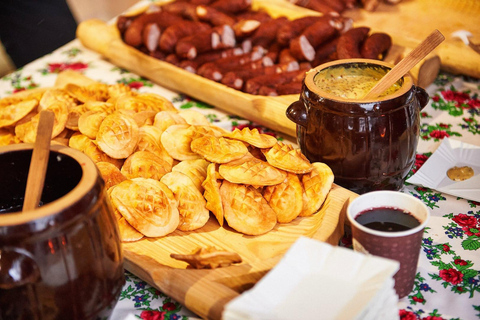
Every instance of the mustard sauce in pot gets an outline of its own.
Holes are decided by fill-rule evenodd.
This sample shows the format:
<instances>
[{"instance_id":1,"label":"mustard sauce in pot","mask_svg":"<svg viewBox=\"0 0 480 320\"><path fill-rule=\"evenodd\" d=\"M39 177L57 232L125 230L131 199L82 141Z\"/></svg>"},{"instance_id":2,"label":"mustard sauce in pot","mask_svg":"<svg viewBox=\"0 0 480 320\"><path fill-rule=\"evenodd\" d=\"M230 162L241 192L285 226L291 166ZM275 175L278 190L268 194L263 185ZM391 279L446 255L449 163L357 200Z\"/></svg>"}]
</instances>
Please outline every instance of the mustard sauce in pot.
<instances>
[{"instance_id":1,"label":"mustard sauce in pot","mask_svg":"<svg viewBox=\"0 0 480 320\"><path fill-rule=\"evenodd\" d=\"M322 90L340 98L355 100L362 99L379 81L387 72L388 70L372 66L363 68L354 68L342 65L338 66L334 66L321 70L314 76L313 80L315 85ZM401 88L403 80L400 80L394 84L387 90L378 97L383 97L393 94Z\"/></svg>"}]
</instances>

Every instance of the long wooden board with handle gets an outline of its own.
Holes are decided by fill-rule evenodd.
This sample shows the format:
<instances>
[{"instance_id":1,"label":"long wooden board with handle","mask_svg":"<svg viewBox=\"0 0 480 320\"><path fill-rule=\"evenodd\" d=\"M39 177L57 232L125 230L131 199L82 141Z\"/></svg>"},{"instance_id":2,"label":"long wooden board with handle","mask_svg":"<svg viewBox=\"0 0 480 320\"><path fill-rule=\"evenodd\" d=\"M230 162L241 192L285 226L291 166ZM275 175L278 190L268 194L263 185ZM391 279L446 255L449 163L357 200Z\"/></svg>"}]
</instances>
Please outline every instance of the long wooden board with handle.
<instances>
[{"instance_id":1,"label":"long wooden board with handle","mask_svg":"<svg viewBox=\"0 0 480 320\"><path fill-rule=\"evenodd\" d=\"M285 112L288 106L299 99L299 95L288 95L273 97L247 94L224 85L191 73L166 62L151 57L130 46L126 45L122 40L116 26L97 19L93 19L82 22L77 29L77 36L85 46L99 53L114 64L147 78L162 86L185 94L223 110L247 119L292 137L296 137L296 125L286 117ZM252 5L254 9L263 8L275 17L284 15L292 19L307 15L318 15L319 13L296 6L284 0L254 0ZM423 61L414 71L414 78L423 84L430 84L438 73L440 62L436 53ZM395 44L385 60L392 63L398 62L409 49ZM137 13L142 10L136 9Z\"/></svg>"}]
</instances>

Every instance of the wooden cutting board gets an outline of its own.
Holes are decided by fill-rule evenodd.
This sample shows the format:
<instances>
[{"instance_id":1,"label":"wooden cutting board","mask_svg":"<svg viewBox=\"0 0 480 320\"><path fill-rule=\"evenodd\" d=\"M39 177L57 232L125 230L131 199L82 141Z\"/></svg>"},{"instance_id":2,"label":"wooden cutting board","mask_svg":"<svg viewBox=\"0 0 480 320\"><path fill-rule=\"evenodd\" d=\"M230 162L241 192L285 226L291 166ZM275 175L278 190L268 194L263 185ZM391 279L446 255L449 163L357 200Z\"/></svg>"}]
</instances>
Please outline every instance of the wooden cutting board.
<instances>
[{"instance_id":1,"label":"wooden cutting board","mask_svg":"<svg viewBox=\"0 0 480 320\"><path fill-rule=\"evenodd\" d=\"M122 244L125 261L125 268L182 304L202 318L213 319L220 319L224 307L226 303L251 287L278 263L282 256L299 237L303 236L336 245L344 234L346 208L350 200L359 195L334 184L320 210L310 217L300 217L287 224L277 224L273 230L265 234L257 236L248 236L235 231L227 226L221 227L213 215L204 227L195 231L185 232L177 230L165 237L159 238L145 238L139 241ZM171 258L170 253L189 254L201 247L206 248L212 246L219 250L239 253L243 263L227 267L208 270L189 269L187 263ZM62 88L69 84L84 86L95 83L95 81L77 72L69 70L59 73L54 87Z\"/></svg>"},{"instance_id":2,"label":"wooden cutting board","mask_svg":"<svg viewBox=\"0 0 480 320\"><path fill-rule=\"evenodd\" d=\"M258 123L269 128L293 137L296 137L296 125L286 117L285 112L289 105L298 100L299 95L287 95L275 97L252 95L235 90L224 85L204 78L186 71L182 69L144 54L132 47L126 45L121 39L118 31L115 26L99 20L92 19L82 22L77 29L77 36L85 46L99 53L108 60L117 65L149 79L162 86L188 95L196 99L203 101L220 109ZM253 0L252 9L264 8L273 16L287 16L292 19L307 15L316 15L320 13L296 6L284 0ZM435 53L424 61L414 71L413 77L424 86L430 84L436 76L440 67L438 57ZM394 40L410 46L406 47L395 43L386 59L390 63L397 62L411 49L422 40L422 34L412 33L413 38L405 36L401 38L396 36ZM429 33L431 29L419 25L418 29ZM467 51L472 49L467 48L458 48L459 52ZM140 12L146 8L136 8L134 12ZM395 16L390 13L391 19L396 20ZM371 30L382 30L375 27ZM406 3L418 1L405 1Z\"/></svg>"},{"instance_id":3,"label":"wooden cutting board","mask_svg":"<svg viewBox=\"0 0 480 320\"><path fill-rule=\"evenodd\" d=\"M213 217L202 229L191 232L177 231L163 238L148 238L132 243L123 244L126 269L173 298L201 317L211 319L220 319L225 305L244 291L250 288L278 263L282 256L301 235L336 245L343 235L346 207L349 201L358 195L334 184L320 212L310 217L298 218L288 224L279 224L269 233L258 236L246 236L226 227L220 227ZM171 253L189 254L197 248L213 246L218 249L238 253L242 258L242 263L223 268L211 269L187 269L187 263L170 258Z\"/></svg>"}]
</instances>

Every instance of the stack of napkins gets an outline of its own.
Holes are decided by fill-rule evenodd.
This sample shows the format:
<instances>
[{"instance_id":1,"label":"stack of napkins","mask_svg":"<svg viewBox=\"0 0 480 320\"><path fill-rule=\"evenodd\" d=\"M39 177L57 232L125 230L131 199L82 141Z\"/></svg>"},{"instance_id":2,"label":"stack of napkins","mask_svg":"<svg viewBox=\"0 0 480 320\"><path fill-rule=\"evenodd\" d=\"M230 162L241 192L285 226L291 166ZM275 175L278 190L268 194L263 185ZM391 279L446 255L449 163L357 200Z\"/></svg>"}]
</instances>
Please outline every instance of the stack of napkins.
<instances>
[{"instance_id":1,"label":"stack of napkins","mask_svg":"<svg viewBox=\"0 0 480 320\"><path fill-rule=\"evenodd\" d=\"M223 314L225 320L244 319L320 319L324 320L333 319L398 319L398 297L395 292L393 276L399 268L399 263L396 261L359 253L347 248L337 247L301 236L291 247L279 263L252 288L231 301L226 305Z\"/></svg>"}]
</instances>

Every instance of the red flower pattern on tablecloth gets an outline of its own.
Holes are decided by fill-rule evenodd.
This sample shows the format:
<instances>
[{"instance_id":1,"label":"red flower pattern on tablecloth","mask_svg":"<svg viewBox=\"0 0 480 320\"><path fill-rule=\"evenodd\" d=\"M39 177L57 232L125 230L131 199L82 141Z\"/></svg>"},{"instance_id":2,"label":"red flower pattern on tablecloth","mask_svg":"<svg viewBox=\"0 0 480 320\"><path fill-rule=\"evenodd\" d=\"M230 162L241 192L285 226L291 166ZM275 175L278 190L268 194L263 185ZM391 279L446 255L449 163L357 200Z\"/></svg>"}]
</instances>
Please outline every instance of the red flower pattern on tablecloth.
<instances>
[{"instance_id":1,"label":"red flower pattern on tablecloth","mask_svg":"<svg viewBox=\"0 0 480 320\"><path fill-rule=\"evenodd\" d=\"M140 318L146 320L164 320L165 318L165 312L164 312L148 310L146 311L142 311L140 315Z\"/></svg>"},{"instance_id":2,"label":"red flower pattern on tablecloth","mask_svg":"<svg viewBox=\"0 0 480 320\"><path fill-rule=\"evenodd\" d=\"M416 314L413 312L402 309L402 310L399 311L400 320L416 320L418 319Z\"/></svg>"},{"instance_id":3,"label":"red flower pattern on tablecloth","mask_svg":"<svg viewBox=\"0 0 480 320\"><path fill-rule=\"evenodd\" d=\"M439 275L443 280L450 283L454 285L456 285L462 282L463 280L463 274L460 272L452 268L451 268L447 270L440 270Z\"/></svg>"},{"instance_id":4,"label":"red flower pattern on tablecloth","mask_svg":"<svg viewBox=\"0 0 480 320\"><path fill-rule=\"evenodd\" d=\"M478 222L476 218L473 216L468 215L464 214L461 213L461 214L456 215L451 219L459 225L463 227L474 228L476 227Z\"/></svg>"},{"instance_id":5,"label":"red flower pattern on tablecloth","mask_svg":"<svg viewBox=\"0 0 480 320\"><path fill-rule=\"evenodd\" d=\"M47 69L49 73L59 73L66 70L82 71L88 68L88 64L87 63L79 62L61 62L59 63L49 63Z\"/></svg>"}]
</instances>

